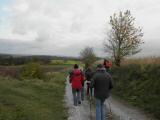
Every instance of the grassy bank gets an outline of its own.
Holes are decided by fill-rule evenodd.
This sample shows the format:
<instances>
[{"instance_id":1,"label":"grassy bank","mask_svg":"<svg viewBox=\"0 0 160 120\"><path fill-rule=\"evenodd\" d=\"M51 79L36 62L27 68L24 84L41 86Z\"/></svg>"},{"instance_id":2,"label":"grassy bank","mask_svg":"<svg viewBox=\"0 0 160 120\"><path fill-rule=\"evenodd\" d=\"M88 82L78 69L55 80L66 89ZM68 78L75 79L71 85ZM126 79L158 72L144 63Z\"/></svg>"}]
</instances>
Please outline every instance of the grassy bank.
<instances>
[{"instance_id":1,"label":"grassy bank","mask_svg":"<svg viewBox=\"0 0 160 120\"><path fill-rule=\"evenodd\" d=\"M66 120L67 118L67 110L65 107L64 103L65 83L65 74L61 73L53 73L49 74L49 75L51 79L47 80L24 80L22 81L5 78L0 77L0 120Z\"/></svg>"},{"instance_id":2,"label":"grassy bank","mask_svg":"<svg viewBox=\"0 0 160 120\"><path fill-rule=\"evenodd\" d=\"M113 68L112 71L113 77L115 81L115 83L114 94L115 94L122 98L126 100L130 103L141 108L146 111L152 114L159 119L160 119L160 76L160 64L135 64L131 63L133 64L128 64L124 65L119 68Z\"/></svg>"}]
</instances>

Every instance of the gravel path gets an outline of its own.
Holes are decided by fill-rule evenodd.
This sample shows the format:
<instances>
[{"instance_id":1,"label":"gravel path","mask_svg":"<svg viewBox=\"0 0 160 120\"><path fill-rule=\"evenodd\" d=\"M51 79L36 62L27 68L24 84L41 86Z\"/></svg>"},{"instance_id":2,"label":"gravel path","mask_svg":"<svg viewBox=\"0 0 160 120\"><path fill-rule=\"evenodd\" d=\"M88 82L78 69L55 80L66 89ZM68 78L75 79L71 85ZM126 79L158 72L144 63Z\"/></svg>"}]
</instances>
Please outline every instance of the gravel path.
<instances>
[{"instance_id":1,"label":"gravel path","mask_svg":"<svg viewBox=\"0 0 160 120\"><path fill-rule=\"evenodd\" d=\"M148 116L143 112L132 106L130 106L125 103L123 102L125 101L117 100L115 99L117 98L109 98L108 102L107 100L106 102L106 106L107 104L108 108L111 108L112 114L113 114L117 117L113 118L116 120L156 120L154 119L149 116Z\"/></svg>"},{"instance_id":2,"label":"gravel path","mask_svg":"<svg viewBox=\"0 0 160 120\"><path fill-rule=\"evenodd\" d=\"M110 97L105 103L108 112L111 111L112 113L112 118L111 116L109 120L156 120L148 116L144 113L136 108L128 105L126 104L122 101L115 98ZM66 85L66 92L65 99L67 106L69 109L69 116L68 120L95 120L95 109L92 104L92 110L90 113L90 105L87 99L84 100L80 106L76 106L76 108L73 104L73 100L71 86L69 82L68 78L67 76Z\"/></svg>"}]
</instances>

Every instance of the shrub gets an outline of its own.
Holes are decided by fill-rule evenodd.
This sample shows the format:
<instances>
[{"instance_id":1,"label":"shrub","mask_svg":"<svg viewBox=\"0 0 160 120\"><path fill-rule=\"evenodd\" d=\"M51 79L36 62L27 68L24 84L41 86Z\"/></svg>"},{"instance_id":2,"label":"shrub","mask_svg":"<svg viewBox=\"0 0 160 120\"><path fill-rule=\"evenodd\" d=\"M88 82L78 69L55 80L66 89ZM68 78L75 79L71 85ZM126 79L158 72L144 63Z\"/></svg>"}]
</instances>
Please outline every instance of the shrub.
<instances>
[{"instance_id":1,"label":"shrub","mask_svg":"<svg viewBox=\"0 0 160 120\"><path fill-rule=\"evenodd\" d=\"M22 73L22 78L36 78L40 79L44 78L44 73L42 69L40 64L38 63L30 63L28 64L27 64L23 67L21 73L22 71L21 75Z\"/></svg>"},{"instance_id":2,"label":"shrub","mask_svg":"<svg viewBox=\"0 0 160 120\"><path fill-rule=\"evenodd\" d=\"M130 64L122 66L119 68L112 68L112 74L116 84L115 85L113 92L117 95L123 98L128 101L134 105L135 105L142 108L147 111L153 114L158 118L160 119L160 115L159 117L160 111L160 86L160 65L154 64Z\"/></svg>"}]
</instances>

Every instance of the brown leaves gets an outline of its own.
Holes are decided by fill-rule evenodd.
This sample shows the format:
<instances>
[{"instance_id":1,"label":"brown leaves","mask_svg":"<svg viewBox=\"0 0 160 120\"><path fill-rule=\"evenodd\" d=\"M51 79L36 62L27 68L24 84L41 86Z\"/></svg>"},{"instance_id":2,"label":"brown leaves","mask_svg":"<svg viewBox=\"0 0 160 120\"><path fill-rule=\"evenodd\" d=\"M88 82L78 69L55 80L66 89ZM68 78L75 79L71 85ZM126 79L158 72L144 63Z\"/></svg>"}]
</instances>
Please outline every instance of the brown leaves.
<instances>
[{"instance_id":1,"label":"brown leaves","mask_svg":"<svg viewBox=\"0 0 160 120\"><path fill-rule=\"evenodd\" d=\"M108 50L109 51L113 51L111 52L115 59L116 60L118 58L122 59L123 57L132 55L137 53L140 52L139 46L144 43L141 38L143 37L142 28L140 27L135 27L135 18L132 16L130 11L128 10L127 10L124 12L120 11L119 14L114 13L113 16L110 16L110 20L111 30L109 31L108 38L108 43L104 45L106 50L107 48Z\"/></svg>"}]
</instances>

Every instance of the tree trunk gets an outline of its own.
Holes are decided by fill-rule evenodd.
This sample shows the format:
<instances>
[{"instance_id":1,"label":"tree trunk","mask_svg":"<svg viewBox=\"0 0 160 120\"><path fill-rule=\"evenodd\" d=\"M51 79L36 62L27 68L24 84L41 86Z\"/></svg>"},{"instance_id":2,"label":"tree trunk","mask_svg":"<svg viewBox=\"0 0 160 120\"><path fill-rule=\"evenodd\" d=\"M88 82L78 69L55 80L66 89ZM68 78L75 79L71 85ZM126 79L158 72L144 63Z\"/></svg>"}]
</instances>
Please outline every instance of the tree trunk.
<instances>
[{"instance_id":1,"label":"tree trunk","mask_svg":"<svg viewBox=\"0 0 160 120\"><path fill-rule=\"evenodd\" d=\"M121 59L119 58L114 60L116 61L115 62L116 66L120 67L121 63Z\"/></svg>"}]
</instances>

